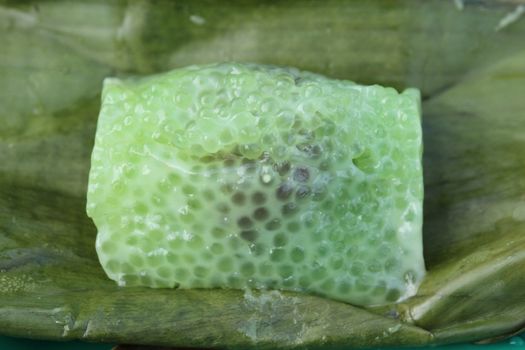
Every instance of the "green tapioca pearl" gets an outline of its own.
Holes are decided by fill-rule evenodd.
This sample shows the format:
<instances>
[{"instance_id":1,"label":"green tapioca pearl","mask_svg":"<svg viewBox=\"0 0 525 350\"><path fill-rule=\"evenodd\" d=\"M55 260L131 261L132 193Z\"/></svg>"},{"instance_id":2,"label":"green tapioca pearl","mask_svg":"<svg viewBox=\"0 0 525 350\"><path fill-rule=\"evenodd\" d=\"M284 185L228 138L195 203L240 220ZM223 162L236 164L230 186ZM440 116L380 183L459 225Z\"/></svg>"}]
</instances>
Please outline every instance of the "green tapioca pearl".
<instances>
[{"instance_id":1,"label":"green tapioca pearl","mask_svg":"<svg viewBox=\"0 0 525 350\"><path fill-rule=\"evenodd\" d=\"M253 255L258 257L264 255L268 253L268 249L265 244L261 243L262 242L258 242L251 245L250 246L250 250Z\"/></svg>"},{"instance_id":2,"label":"green tapioca pearl","mask_svg":"<svg viewBox=\"0 0 525 350\"><path fill-rule=\"evenodd\" d=\"M172 266L175 266L179 261L179 257L175 254L171 252L168 252L166 255L166 259L168 263Z\"/></svg>"},{"instance_id":3,"label":"green tapioca pearl","mask_svg":"<svg viewBox=\"0 0 525 350\"><path fill-rule=\"evenodd\" d=\"M252 215L255 220L258 221L265 221L271 215L266 207L260 207L256 209L255 209Z\"/></svg>"},{"instance_id":4,"label":"green tapioca pearl","mask_svg":"<svg viewBox=\"0 0 525 350\"><path fill-rule=\"evenodd\" d=\"M119 272L121 268L121 264L119 261L115 260L108 260L105 264L105 268L110 271L110 272L115 273Z\"/></svg>"},{"instance_id":5,"label":"green tapioca pearl","mask_svg":"<svg viewBox=\"0 0 525 350\"><path fill-rule=\"evenodd\" d=\"M305 185L300 185L297 189L295 193L295 199L298 201L308 198L311 193L311 190L309 186Z\"/></svg>"},{"instance_id":6,"label":"green tapioca pearl","mask_svg":"<svg viewBox=\"0 0 525 350\"><path fill-rule=\"evenodd\" d=\"M310 277L306 275L301 275L298 280L298 284L301 288L306 289L312 284L312 281Z\"/></svg>"},{"instance_id":7,"label":"green tapioca pearl","mask_svg":"<svg viewBox=\"0 0 525 350\"><path fill-rule=\"evenodd\" d=\"M191 252L181 255L181 264L191 265L195 263L197 259L195 255L190 251Z\"/></svg>"},{"instance_id":8,"label":"green tapioca pearl","mask_svg":"<svg viewBox=\"0 0 525 350\"><path fill-rule=\"evenodd\" d=\"M383 281L381 281L373 288L372 293L373 295L378 296L382 296L386 294L387 288L386 283Z\"/></svg>"},{"instance_id":9,"label":"green tapioca pearl","mask_svg":"<svg viewBox=\"0 0 525 350\"><path fill-rule=\"evenodd\" d=\"M329 161L325 160L321 160L319 163L319 170L324 171L326 171L330 169L331 167L331 163Z\"/></svg>"},{"instance_id":10,"label":"green tapioca pearl","mask_svg":"<svg viewBox=\"0 0 525 350\"><path fill-rule=\"evenodd\" d=\"M397 301L400 298L401 294L400 290L396 289L397 288L393 288L388 290L387 289L386 300L387 300L391 302Z\"/></svg>"},{"instance_id":11,"label":"green tapioca pearl","mask_svg":"<svg viewBox=\"0 0 525 350\"><path fill-rule=\"evenodd\" d=\"M382 262L376 261L372 261L368 266L368 270L371 272L377 272L381 271L383 267L381 263Z\"/></svg>"},{"instance_id":12,"label":"green tapioca pearl","mask_svg":"<svg viewBox=\"0 0 525 350\"><path fill-rule=\"evenodd\" d=\"M311 192L311 196L314 201L321 201L325 199L327 195L328 190L328 186L326 184L322 183L320 184L314 184L312 187Z\"/></svg>"},{"instance_id":13,"label":"green tapioca pearl","mask_svg":"<svg viewBox=\"0 0 525 350\"><path fill-rule=\"evenodd\" d=\"M299 211L299 207L297 203L293 202L291 202L284 204L281 208L281 212L284 217L291 217L298 213Z\"/></svg>"},{"instance_id":14,"label":"green tapioca pearl","mask_svg":"<svg viewBox=\"0 0 525 350\"><path fill-rule=\"evenodd\" d=\"M174 172L170 172L167 178L169 182L172 186L179 185L182 181L182 179L180 175Z\"/></svg>"},{"instance_id":15,"label":"green tapioca pearl","mask_svg":"<svg viewBox=\"0 0 525 350\"><path fill-rule=\"evenodd\" d=\"M341 269L344 265L344 260L342 257L336 256L330 260L330 267L335 270L337 270Z\"/></svg>"},{"instance_id":16,"label":"green tapioca pearl","mask_svg":"<svg viewBox=\"0 0 525 350\"><path fill-rule=\"evenodd\" d=\"M301 225L299 221L290 221L286 226L287 231L291 233L298 232L300 231L301 227Z\"/></svg>"},{"instance_id":17,"label":"green tapioca pearl","mask_svg":"<svg viewBox=\"0 0 525 350\"><path fill-rule=\"evenodd\" d=\"M350 270L351 273L355 276L362 276L365 272L365 267L363 263L359 262L354 262L351 267Z\"/></svg>"},{"instance_id":18,"label":"green tapioca pearl","mask_svg":"<svg viewBox=\"0 0 525 350\"><path fill-rule=\"evenodd\" d=\"M126 164L123 169L123 175L128 181L138 176L138 172L137 167L136 167L131 164Z\"/></svg>"},{"instance_id":19,"label":"green tapioca pearl","mask_svg":"<svg viewBox=\"0 0 525 350\"><path fill-rule=\"evenodd\" d=\"M256 192L254 192L251 197L251 200L254 205L261 205L265 203L267 199L266 193L258 191Z\"/></svg>"},{"instance_id":20,"label":"green tapioca pearl","mask_svg":"<svg viewBox=\"0 0 525 350\"><path fill-rule=\"evenodd\" d=\"M193 275L198 278L203 278L209 275L210 271L206 267L202 266L196 266L193 270Z\"/></svg>"},{"instance_id":21,"label":"green tapioca pearl","mask_svg":"<svg viewBox=\"0 0 525 350\"><path fill-rule=\"evenodd\" d=\"M179 282L183 282L187 280L190 276L190 272L187 268L183 267L176 267L174 271L175 280Z\"/></svg>"},{"instance_id":22,"label":"green tapioca pearl","mask_svg":"<svg viewBox=\"0 0 525 350\"><path fill-rule=\"evenodd\" d=\"M254 222L250 217L246 216L241 216L237 221L237 227L238 225L239 229L244 230L252 228L254 224Z\"/></svg>"},{"instance_id":23,"label":"green tapioca pearl","mask_svg":"<svg viewBox=\"0 0 525 350\"><path fill-rule=\"evenodd\" d=\"M232 195L231 199L232 203L236 205L241 206L245 204L246 200L246 195L242 192L236 192Z\"/></svg>"},{"instance_id":24,"label":"green tapioca pearl","mask_svg":"<svg viewBox=\"0 0 525 350\"><path fill-rule=\"evenodd\" d=\"M318 244L316 251L318 255L318 256L323 257L327 256L330 253L331 249L330 245L328 243L324 242Z\"/></svg>"},{"instance_id":25,"label":"green tapioca pearl","mask_svg":"<svg viewBox=\"0 0 525 350\"><path fill-rule=\"evenodd\" d=\"M324 266L319 265L312 267L310 275L313 280L318 281L322 279L326 276L327 270Z\"/></svg>"},{"instance_id":26,"label":"green tapioca pearl","mask_svg":"<svg viewBox=\"0 0 525 350\"><path fill-rule=\"evenodd\" d=\"M233 137L233 136L229 130L227 129L226 129L222 131L221 132L219 136L219 140L223 143L227 143L231 141Z\"/></svg>"},{"instance_id":27,"label":"green tapioca pearl","mask_svg":"<svg viewBox=\"0 0 525 350\"><path fill-rule=\"evenodd\" d=\"M274 163L273 167L276 172L282 177L283 177L289 173L291 169L291 165L289 161L280 161L282 162L278 162Z\"/></svg>"},{"instance_id":28,"label":"green tapioca pearl","mask_svg":"<svg viewBox=\"0 0 525 350\"><path fill-rule=\"evenodd\" d=\"M227 282L230 287L231 285L231 288L235 288L239 289L243 288L243 277L239 276L238 273L234 273L227 277Z\"/></svg>"},{"instance_id":29,"label":"green tapioca pearl","mask_svg":"<svg viewBox=\"0 0 525 350\"><path fill-rule=\"evenodd\" d=\"M245 240L249 242L254 242L258 240L259 234L258 230L250 229L243 229L240 233L240 237Z\"/></svg>"},{"instance_id":30,"label":"green tapioca pearl","mask_svg":"<svg viewBox=\"0 0 525 350\"><path fill-rule=\"evenodd\" d=\"M282 224L280 219L276 218L269 220L265 225L265 229L269 231L273 231L278 229L280 228Z\"/></svg>"},{"instance_id":31,"label":"green tapioca pearl","mask_svg":"<svg viewBox=\"0 0 525 350\"><path fill-rule=\"evenodd\" d=\"M233 168L235 168L237 164L237 159L233 157L227 157L223 162L224 168L226 171L237 170Z\"/></svg>"},{"instance_id":32,"label":"green tapioca pearl","mask_svg":"<svg viewBox=\"0 0 525 350\"><path fill-rule=\"evenodd\" d=\"M229 183L224 183L220 185L220 190L224 195L228 195L232 194L235 190L235 186L233 184Z\"/></svg>"},{"instance_id":33,"label":"green tapioca pearl","mask_svg":"<svg viewBox=\"0 0 525 350\"><path fill-rule=\"evenodd\" d=\"M255 272L255 265L251 262L246 262L241 265L240 270L241 274L245 277L251 277Z\"/></svg>"},{"instance_id":34,"label":"green tapioca pearl","mask_svg":"<svg viewBox=\"0 0 525 350\"><path fill-rule=\"evenodd\" d=\"M197 193L197 189L194 185L188 184L186 184L181 187L182 192L186 195L194 195Z\"/></svg>"},{"instance_id":35,"label":"green tapioca pearl","mask_svg":"<svg viewBox=\"0 0 525 350\"><path fill-rule=\"evenodd\" d=\"M264 284L257 279L246 277L247 278L246 283L246 287L250 288L251 289L261 289L266 287Z\"/></svg>"},{"instance_id":36,"label":"green tapioca pearl","mask_svg":"<svg viewBox=\"0 0 525 350\"><path fill-rule=\"evenodd\" d=\"M126 238L126 244L130 246L137 246L141 244L139 236L133 235Z\"/></svg>"},{"instance_id":37,"label":"green tapioca pearl","mask_svg":"<svg viewBox=\"0 0 525 350\"><path fill-rule=\"evenodd\" d=\"M207 201L214 201L215 199L215 194L213 190L209 189L206 189L202 191L203 198Z\"/></svg>"},{"instance_id":38,"label":"green tapioca pearl","mask_svg":"<svg viewBox=\"0 0 525 350\"><path fill-rule=\"evenodd\" d=\"M139 276L140 284L143 285L154 286L156 287L157 285L154 280L152 276L148 275L141 275Z\"/></svg>"},{"instance_id":39,"label":"green tapioca pearl","mask_svg":"<svg viewBox=\"0 0 525 350\"><path fill-rule=\"evenodd\" d=\"M140 268L144 266L145 262L145 261L142 255L137 253L134 253L129 256L129 260L132 265L137 268Z\"/></svg>"},{"instance_id":40,"label":"green tapioca pearl","mask_svg":"<svg viewBox=\"0 0 525 350\"><path fill-rule=\"evenodd\" d=\"M284 288L291 289L295 289L295 288L297 284L297 280L295 276L293 275L289 275L291 276L285 277L283 278L282 285Z\"/></svg>"},{"instance_id":41,"label":"green tapioca pearl","mask_svg":"<svg viewBox=\"0 0 525 350\"><path fill-rule=\"evenodd\" d=\"M377 257L379 258L383 258L392 255L396 253L392 251L392 247L384 241L383 241L377 250Z\"/></svg>"},{"instance_id":42,"label":"green tapioca pearl","mask_svg":"<svg viewBox=\"0 0 525 350\"><path fill-rule=\"evenodd\" d=\"M218 239L222 239L226 237L228 235L228 231L225 228L216 226L211 229L212 236Z\"/></svg>"},{"instance_id":43,"label":"green tapioca pearl","mask_svg":"<svg viewBox=\"0 0 525 350\"><path fill-rule=\"evenodd\" d=\"M135 286L140 285L140 278L138 275L132 274L125 274L121 276L121 280L123 281L126 286Z\"/></svg>"},{"instance_id":44,"label":"green tapioca pearl","mask_svg":"<svg viewBox=\"0 0 525 350\"><path fill-rule=\"evenodd\" d=\"M274 269L274 265L273 263L268 261L264 261L258 265L258 270L262 277L270 276L273 273Z\"/></svg>"},{"instance_id":45,"label":"green tapioca pearl","mask_svg":"<svg viewBox=\"0 0 525 350\"><path fill-rule=\"evenodd\" d=\"M165 235L163 231L159 229L154 229L156 230L150 230L148 233L148 238L151 240L159 242L164 239Z\"/></svg>"},{"instance_id":46,"label":"green tapioca pearl","mask_svg":"<svg viewBox=\"0 0 525 350\"><path fill-rule=\"evenodd\" d=\"M195 215L186 208L181 208L180 212L179 210L179 215L178 217L181 222L188 224L194 223L196 219L195 220Z\"/></svg>"},{"instance_id":47,"label":"green tapioca pearl","mask_svg":"<svg viewBox=\"0 0 525 350\"><path fill-rule=\"evenodd\" d=\"M328 199L325 199L321 205L321 209L325 211L331 211L334 205L334 202L332 200Z\"/></svg>"},{"instance_id":48,"label":"green tapioca pearl","mask_svg":"<svg viewBox=\"0 0 525 350\"><path fill-rule=\"evenodd\" d=\"M320 287L323 291L328 292L332 291L335 287L335 282L333 278L329 277L320 284Z\"/></svg>"},{"instance_id":49,"label":"green tapioca pearl","mask_svg":"<svg viewBox=\"0 0 525 350\"><path fill-rule=\"evenodd\" d=\"M191 225L191 232L192 232L198 235L202 235L204 231L207 231L208 229L207 224L202 222L197 221Z\"/></svg>"},{"instance_id":50,"label":"green tapioca pearl","mask_svg":"<svg viewBox=\"0 0 525 350\"><path fill-rule=\"evenodd\" d=\"M195 210L201 209L203 206L203 204L196 198L190 198L187 200L187 204L190 209Z\"/></svg>"},{"instance_id":51,"label":"green tapioca pearl","mask_svg":"<svg viewBox=\"0 0 525 350\"><path fill-rule=\"evenodd\" d=\"M292 278L294 275L295 270L293 266L292 265L284 264L285 265L280 265L278 269L279 275L284 279Z\"/></svg>"},{"instance_id":52,"label":"green tapioca pearl","mask_svg":"<svg viewBox=\"0 0 525 350\"><path fill-rule=\"evenodd\" d=\"M295 247L291 250L290 255L290 257L293 262L296 263L301 263L305 258L305 252L303 248L299 247Z\"/></svg>"},{"instance_id":53,"label":"green tapioca pearl","mask_svg":"<svg viewBox=\"0 0 525 350\"><path fill-rule=\"evenodd\" d=\"M308 181L310 177L310 172L307 167L301 166L297 167L293 170L293 179L297 182L303 183Z\"/></svg>"},{"instance_id":54,"label":"green tapioca pearl","mask_svg":"<svg viewBox=\"0 0 525 350\"><path fill-rule=\"evenodd\" d=\"M139 248L145 253L150 253L155 250L158 249L158 241L156 241L148 237L140 237L138 241L139 242L137 246Z\"/></svg>"},{"instance_id":55,"label":"green tapioca pearl","mask_svg":"<svg viewBox=\"0 0 525 350\"><path fill-rule=\"evenodd\" d=\"M280 201L287 201L291 196L294 190L294 187L292 183L288 182L284 182L277 188L276 193L276 198Z\"/></svg>"},{"instance_id":56,"label":"green tapioca pearl","mask_svg":"<svg viewBox=\"0 0 525 350\"><path fill-rule=\"evenodd\" d=\"M220 271L225 272L229 272L233 270L234 264L233 259L230 257L223 257L218 261L217 266L219 270Z\"/></svg>"},{"instance_id":57,"label":"green tapioca pearl","mask_svg":"<svg viewBox=\"0 0 525 350\"><path fill-rule=\"evenodd\" d=\"M109 254L113 254L117 252L118 248L117 243L112 241L106 240L101 245L101 249L104 253Z\"/></svg>"},{"instance_id":58,"label":"green tapioca pearl","mask_svg":"<svg viewBox=\"0 0 525 350\"><path fill-rule=\"evenodd\" d=\"M210 248L209 248L212 253L216 255L220 255L224 253L225 248L224 248L223 244L216 242L211 245Z\"/></svg>"},{"instance_id":59,"label":"green tapioca pearl","mask_svg":"<svg viewBox=\"0 0 525 350\"><path fill-rule=\"evenodd\" d=\"M214 254L208 251L203 251L200 255L200 259L202 259L202 261L210 262L214 260Z\"/></svg>"},{"instance_id":60,"label":"green tapioca pearl","mask_svg":"<svg viewBox=\"0 0 525 350\"><path fill-rule=\"evenodd\" d=\"M164 266L162 266L156 269L156 271L157 275L162 278L167 279L171 278L173 273L173 271L170 267Z\"/></svg>"},{"instance_id":61,"label":"green tapioca pearl","mask_svg":"<svg viewBox=\"0 0 525 350\"><path fill-rule=\"evenodd\" d=\"M320 213L309 211L305 213L301 216L302 223L303 222L306 227L316 227L318 224L319 219L318 214Z\"/></svg>"},{"instance_id":62,"label":"green tapioca pearl","mask_svg":"<svg viewBox=\"0 0 525 350\"><path fill-rule=\"evenodd\" d=\"M346 281L342 281L337 284L337 292L343 294L343 295L348 293L350 292L352 288L352 284L350 282Z\"/></svg>"},{"instance_id":63,"label":"green tapioca pearl","mask_svg":"<svg viewBox=\"0 0 525 350\"><path fill-rule=\"evenodd\" d=\"M190 239L189 239L187 243L188 247L194 251L197 251L202 249L203 247L204 249L205 242L203 238L199 235L195 235Z\"/></svg>"},{"instance_id":64,"label":"green tapioca pearl","mask_svg":"<svg viewBox=\"0 0 525 350\"><path fill-rule=\"evenodd\" d=\"M147 265L153 267L157 267L161 265L164 265L166 261L165 256L161 254L148 254L147 258L146 256L146 261Z\"/></svg>"},{"instance_id":65,"label":"green tapioca pearl","mask_svg":"<svg viewBox=\"0 0 525 350\"><path fill-rule=\"evenodd\" d=\"M275 248L271 250L270 255L270 260L274 262L280 262L286 259L286 250L282 248Z\"/></svg>"},{"instance_id":66,"label":"green tapioca pearl","mask_svg":"<svg viewBox=\"0 0 525 350\"><path fill-rule=\"evenodd\" d=\"M151 199L151 203L156 207L160 207L162 208L164 207L166 203L165 198L163 194L159 194L161 195L152 195Z\"/></svg>"},{"instance_id":67,"label":"green tapioca pearl","mask_svg":"<svg viewBox=\"0 0 525 350\"><path fill-rule=\"evenodd\" d=\"M226 214L230 213L231 209L230 205L228 203L224 202L221 202L216 205L216 210L222 214Z\"/></svg>"},{"instance_id":68,"label":"green tapioca pearl","mask_svg":"<svg viewBox=\"0 0 525 350\"><path fill-rule=\"evenodd\" d=\"M186 242L182 239L178 237L177 238L171 239L168 242L168 248L172 251L179 251L184 247Z\"/></svg>"},{"instance_id":69,"label":"green tapioca pearl","mask_svg":"<svg viewBox=\"0 0 525 350\"><path fill-rule=\"evenodd\" d=\"M286 233L280 232L274 236L273 243L275 247L282 247L286 246L288 242L288 238Z\"/></svg>"},{"instance_id":70,"label":"green tapioca pearl","mask_svg":"<svg viewBox=\"0 0 525 350\"><path fill-rule=\"evenodd\" d=\"M135 204L134 208L133 209L136 214L143 215L148 213L149 209L148 205L144 203L138 202L140 203Z\"/></svg>"},{"instance_id":71,"label":"green tapioca pearl","mask_svg":"<svg viewBox=\"0 0 525 350\"><path fill-rule=\"evenodd\" d=\"M354 284L354 287L357 291L362 292L368 292L371 288L370 281L363 277L358 277L360 278L357 278Z\"/></svg>"},{"instance_id":72,"label":"green tapioca pearl","mask_svg":"<svg viewBox=\"0 0 525 350\"><path fill-rule=\"evenodd\" d=\"M411 222L415 220L417 215L413 210L408 210L404 216L403 217L406 221Z\"/></svg>"}]
</instances>

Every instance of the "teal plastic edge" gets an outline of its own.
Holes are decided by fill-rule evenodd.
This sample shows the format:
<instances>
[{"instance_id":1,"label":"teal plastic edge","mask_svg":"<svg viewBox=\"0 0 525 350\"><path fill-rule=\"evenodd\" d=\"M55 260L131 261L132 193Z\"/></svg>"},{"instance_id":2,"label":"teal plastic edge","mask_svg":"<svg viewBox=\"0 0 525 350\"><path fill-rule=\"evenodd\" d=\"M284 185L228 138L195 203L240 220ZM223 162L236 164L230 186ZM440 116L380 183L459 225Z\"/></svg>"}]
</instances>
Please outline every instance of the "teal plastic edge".
<instances>
[{"instance_id":1,"label":"teal plastic edge","mask_svg":"<svg viewBox=\"0 0 525 350\"><path fill-rule=\"evenodd\" d=\"M0 336L0 349L5 350L32 350L36 349L43 350L69 350L73 349L78 350L111 350L114 345L108 344L92 343L88 343L77 341L58 342L52 341L42 341L20 338ZM470 344L463 344L442 346L424 347L398 348L398 349L415 350L431 349L434 350L525 350L525 333L515 336L498 343L482 345ZM378 350L391 350L396 348L379 348Z\"/></svg>"},{"instance_id":2,"label":"teal plastic edge","mask_svg":"<svg viewBox=\"0 0 525 350\"><path fill-rule=\"evenodd\" d=\"M63 342L49 341L45 341L22 338L17 338L4 336L0 336L0 349L4 350L59 350L110 350L115 346L110 344L93 343L89 343L78 341L67 341Z\"/></svg>"}]
</instances>

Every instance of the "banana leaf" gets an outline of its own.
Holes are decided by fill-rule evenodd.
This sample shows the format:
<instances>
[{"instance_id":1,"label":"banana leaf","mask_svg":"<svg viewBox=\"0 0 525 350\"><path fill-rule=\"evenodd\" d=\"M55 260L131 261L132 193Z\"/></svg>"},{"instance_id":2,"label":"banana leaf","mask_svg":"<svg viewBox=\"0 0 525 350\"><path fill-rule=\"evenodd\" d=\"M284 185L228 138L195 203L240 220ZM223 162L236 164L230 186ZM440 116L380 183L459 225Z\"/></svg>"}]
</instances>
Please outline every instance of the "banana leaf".
<instances>
[{"instance_id":1,"label":"banana leaf","mask_svg":"<svg viewBox=\"0 0 525 350\"><path fill-rule=\"evenodd\" d=\"M40 339L73 340L167 346L231 348L252 346L279 348L342 346L348 347L407 346L491 340L514 334L525 329L525 36L524 2L515 0L413 1L247 1L59 1L0 1L0 334ZM415 85L424 95L423 112L425 189L424 248L428 273L417 295L400 304L362 308L318 297L296 293L225 290L177 290L119 287L102 272L94 248L96 229L85 213L86 189L103 77L141 75L192 64L218 61L238 61L288 65L365 84L376 83L403 88Z\"/></svg>"}]
</instances>

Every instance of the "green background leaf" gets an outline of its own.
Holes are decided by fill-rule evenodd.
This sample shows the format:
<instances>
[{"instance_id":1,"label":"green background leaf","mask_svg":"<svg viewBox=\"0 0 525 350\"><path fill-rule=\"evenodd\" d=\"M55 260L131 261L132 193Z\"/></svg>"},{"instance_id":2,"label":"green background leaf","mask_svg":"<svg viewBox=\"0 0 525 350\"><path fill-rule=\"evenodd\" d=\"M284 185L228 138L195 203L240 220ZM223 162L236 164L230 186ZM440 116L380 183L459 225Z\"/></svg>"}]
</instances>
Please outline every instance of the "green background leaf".
<instances>
[{"instance_id":1,"label":"green background leaf","mask_svg":"<svg viewBox=\"0 0 525 350\"><path fill-rule=\"evenodd\" d=\"M501 20L517 9L521 1L464 1L462 11L451 1L322 1L303 0L274 2L156 1L54 1L0 2L0 282L0 333L7 335L47 339L81 339L93 341L182 346L223 347L377 346L404 345L474 341L515 333L525 326L525 97L525 19L518 20L501 29ZM378 83L403 88L415 85L423 90L424 165L426 190L424 236L428 275L417 295L401 304L365 309L317 297L291 293L264 293L221 290L156 290L141 288L119 288L103 274L94 251L95 227L85 214L85 194L103 77L114 75L146 74L191 64L227 60L288 65L362 83Z\"/></svg>"}]
</instances>

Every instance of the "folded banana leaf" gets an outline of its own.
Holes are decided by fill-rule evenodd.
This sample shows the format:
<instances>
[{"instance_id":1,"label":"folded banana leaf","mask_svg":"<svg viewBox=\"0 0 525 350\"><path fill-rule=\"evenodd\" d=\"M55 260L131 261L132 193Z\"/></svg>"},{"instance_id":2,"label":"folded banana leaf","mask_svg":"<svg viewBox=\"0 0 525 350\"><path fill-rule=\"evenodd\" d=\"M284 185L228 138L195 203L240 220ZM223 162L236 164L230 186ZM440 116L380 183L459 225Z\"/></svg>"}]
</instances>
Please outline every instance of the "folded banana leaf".
<instances>
[{"instance_id":1,"label":"folded banana leaf","mask_svg":"<svg viewBox=\"0 0 525 350\"><path fill-rule=\"evenodd\" d=\"M89 341L188 347L265 347L280 348L332 346L360 347L439 344L497 339L525 329L525 33L525 2L516 0L424 1L211 1L0 1L0 334L41 339L80 339ZM119 287L105 276L98 262L94 247L96 229L85 213L87 182L103 77L147 74L196 63L244 61L292 66L358 82L421 88L424 97L423 110L425 189L424 247L428 273L417 295L402 303L373 308L361 308L323 298L296 293L223 290L177 290Z\"/></svg>"}]
</instances>

